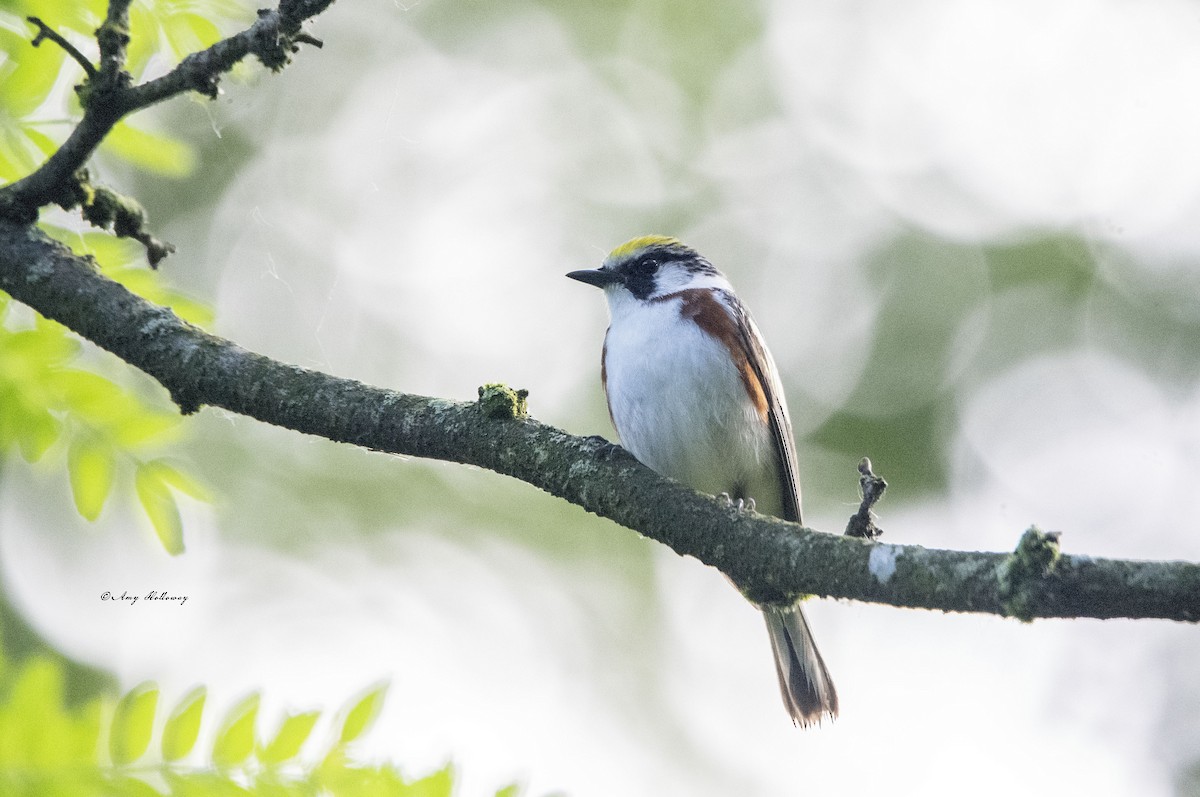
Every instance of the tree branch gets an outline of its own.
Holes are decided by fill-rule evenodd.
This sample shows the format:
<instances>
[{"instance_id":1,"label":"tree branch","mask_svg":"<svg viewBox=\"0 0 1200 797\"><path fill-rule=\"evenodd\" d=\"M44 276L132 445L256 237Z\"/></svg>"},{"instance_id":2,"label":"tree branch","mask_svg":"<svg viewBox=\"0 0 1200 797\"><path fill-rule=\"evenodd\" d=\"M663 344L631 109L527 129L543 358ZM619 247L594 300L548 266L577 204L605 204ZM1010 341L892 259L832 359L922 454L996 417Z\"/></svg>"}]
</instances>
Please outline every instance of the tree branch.
<instances>
[{"instance_id":1,"label":"tree branch","mask_svg":"<svg viewBox=\"0 0 1200 797\"><path fill-rule=\"evenodd\" d=\"M38 47L42 41L49 40L55 43L82 67L88 78L96 77L97 71L91 63L76 47L47 25L39 18L35 16L29 16L26 20L38 28L38 33L31 42L32 47Z\"/></svg>"},{"instance_id":2,"label":"tree branch","mask_svg":"<svg viewBox=\"0 0 1200 797\"><path fill-rule=\"evenodd\" d=\"M127 55L127 46L130 40L128 10L133 0L109 0L108 12L105 20L97 30L96 35L100 51L100 65L98 78L103 82L103 89L113 91L120 89L129 84L131 77L124 71Z\"/></svg>"},{"instance_id":3,"label":"tree branch","mask_svg":"<svg viewBox=\"0 0 1200 797\"><path fill-rule=\"evenodd\" d=\"M298 43L305 43L320 47L323 43L301 31L301 21L322 12L334 0L313 0L309 2L282 3L277 11L260 11L258 19L251 27L204 50L187 56L179 65L165 75L129 90L124 99L128 106L126 113L144 108L188 91L196 91L214 99L218 96L219 77L248 55L253 53L266 66L274 71L280 70L289 62L291 54L298 51Z\"/></svg>"},{"instance_id":4,"label":"tree branch","mask_svg":"<svg viewBox=\"0 0 1200 797\"><path fill-rule=\"evenodd\" d=\"M129 35L128 7L133 0L111 0L105 21L96 32L100 50L100 69L92 69L86 82L77 88L84 110L83 117L61 147L37 170L0 190L0 216L19 223L33 223L41 207L56 203L68 208L83 203L87 191L82 189L80 172L107 134L126 115L193 89L215 99L220 76L248 55L254 54L263 64L276 71L283 68L298 49L298 43L316 41L301 31L302 22L324 11L334 0L282 0L275 10L261 10L255 23L245 30L186 58L166 75L138 86L130 86L131 78L124 69ZM39 25L38 39L49 37L45 25ZM166 249L149 251L152 258L166 254ZM147 239L140 235L130 235L145 243ZM139 224L137 232L150 236Z\"/></svg>"},{"instance_id":5,"label":"tree branch","mask_svg":"<svg viewBox=\"0 0 1200 797\"><path fill-rule=\"evenodd\" d=\"M809 530L777 519L738 510L655 474L621 449L597 438L578 438L523 416L521 395L506 403L493 387L480 402L465 403L398 393L271 360L185 323L167 309L148 303L97 272L93 265L34 228L0 221L0 288L41 313L60 322L158 380L185 413L209 404L297 431L381 451L474 465L517 478L659 541L723 571L754 601L787 600L802 593L917 608L1034 617L1159 618L1193 622L1200 620L1200 564L1111 560L1060 554L1056 536L1028 530L1014 553L976 553L882 544Z\"/></svg>"}]
</instances>

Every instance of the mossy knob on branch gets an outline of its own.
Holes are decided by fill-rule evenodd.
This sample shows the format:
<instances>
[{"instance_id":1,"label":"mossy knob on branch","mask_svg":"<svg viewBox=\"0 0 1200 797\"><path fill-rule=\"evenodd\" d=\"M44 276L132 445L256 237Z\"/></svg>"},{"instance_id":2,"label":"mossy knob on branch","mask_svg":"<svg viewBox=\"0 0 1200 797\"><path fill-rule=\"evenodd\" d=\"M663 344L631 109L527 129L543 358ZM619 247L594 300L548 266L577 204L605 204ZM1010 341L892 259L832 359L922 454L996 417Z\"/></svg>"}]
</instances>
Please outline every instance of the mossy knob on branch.
<instances>
[{"instance_id":1,"label":"mossy knob on branch","mask_svg":"<svg viewBox=\"0 0 1200 797\"><path fill-rule=\"evenodd\" d=\"M1043 532L1034 525L1024 532L1014 553L1015 565L1037 575L1046 575L1052 571L1060 555L1060 532Z\"/></svg>"},{"instance_id":2,"label":"mossy knob on branch","mask_svg":"<svg viewBox=\"0 0 1200 797\"><path fill-rule=\"evenodd\" d=\"M999 574L999 591L1004 614L1029 623L1035 615L1034 611L1042 581L1052 574L1060 556L1059 533L1042 531L1033 525L1022 536L1014 553L1007 557L1005 565Z\"/></svg>"},{"instance_id":3,"label":"mossy knob on branch","mask_svg":"<svg viewBox=\"0 0 1200 797\"><path fill-rule=\"evenodd\" d=\"M498 419L519 419L528 417L528 409L527 398L530 391L523 389L515 390L501 383L488 383L478 388L478 403L484 415L489 418Z\"/></svg>"}]
</instances>

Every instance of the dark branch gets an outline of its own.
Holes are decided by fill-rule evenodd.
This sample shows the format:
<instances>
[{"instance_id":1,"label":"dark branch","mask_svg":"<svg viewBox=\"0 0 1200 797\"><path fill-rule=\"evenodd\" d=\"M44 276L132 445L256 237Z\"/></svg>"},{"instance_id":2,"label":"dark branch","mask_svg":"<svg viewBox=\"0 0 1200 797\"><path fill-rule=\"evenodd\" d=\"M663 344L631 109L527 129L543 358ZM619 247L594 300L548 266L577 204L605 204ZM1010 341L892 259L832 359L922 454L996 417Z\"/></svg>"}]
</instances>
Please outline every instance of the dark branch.
<instances>
[{"instance_id":1,"label":"dark branch","mask_svg":"<svg viewBox=\"0 0 1200 797\"><path fill-rule=\"evenodd\" d=\"M96 69L84 55L68 41L47 25L39 18L35 16L30 16L26 19L38 28L38 33L31 42L31 46L38 47L43 40L50 40L60 47L83 68L88 78L94 78L97 73Z\"/></svg>"},{"instance_id":2,"label":"dark branch","mask_svg":"<svg viewBox=\"0 0 1200 797\"><path fill-rule=\"evenodd\" d=\"M128 106L127 112L146 107L188 91L196 91L214 99L218 96L219 77L248 55L253 54L266 66L277 72L289 63L291 54L298 51L298 44L317 41L301 31L300 25L302 21L324 10L333 0L323 0L305 4L281 3L279 10L260 12L257 21L248 29L215 44L205 50L189 55L176 67L165 75L129 90L125 99ZM300 10L283 11L300 5Z\"/></svg>"},{"instance_id":3,"label":"dark branch","mask_svg":"<svg viewBox=\"0 0 1200 797\"><path fill-rule=\"evenodd\" d=\"M124 70L130 38L129 29L129 10L132 0L109 0L109 6L105 21L101 25L96 34L100 50L99 84L93 88L98 90L113 91L127 86L131 81L131 77Z\"/></svg>"},{"instance_id":4,"label":"dark branch","mask_svg":"<svg viewBox=\"0 0 1200 797\"><path fill-rule=\"evenodd\" d=\"M158 263L175 250L174 245L156 238L147 228L145 211L139 203L104 186L91 184L85 170L80 170L80 191L77 197L84 218L94 226L111 231L120 237L133 238L145 247L151 268L157 268ZM66 210L72 206L64 206Z\"/></svg>"},{"instance_id":5,"label":"dark branch","mask_svg":"<svg viewBox=\"0 0 1200 797\"><path fill-rule=\"evenodd\" d=\"M78 90L85 114L62 146L37 170L0 190L0 218L28 224L36 221L39 209L53 203L73 208L70 198L87 192L80 186L80 172L109 131L126 115L193 89L215 99L220 76L251 53L273 70L283 69L301 43L315 41L301 30L303 22L325 10L334 0L281 0L277 9L260 11L257 21L247 29L186 58L166 75L138 86L130 86L130 75L124 70L129 34L128 10L132 0L111 0L105 21L96 32L101 54L99 70L89 67L89 80ZM169 245L159 243L142 225L131 236L147 245L152 263L169 252ZM45 26L39 25L39 40L44 37Z\"/></svg>"},{"instance_id":6,"label":"dark branch","mask_svg":"<svg viewBox=\"0 0 1200 797\"><path fill-rule=\"evenodd\" d=\"M46 316L55 319L157 379L185 413L209 404L297 431L376 450L470 464L512 476L662 542L721 570L756 601L785 600L802 593L942 611L980 612L1022 617L1152 617L1194 622L1200 620L1200 564L1111 560L1061 554L1055 537L1030 530L1015 553L973 553L884 544L819 532L739 509L657 476L620 448L597 439L576 437L523 416L523 396L488 385L478 402L466 403L402 394L273 361L184 323L167 309L147 303L98 273L89 263L35 229L0 221L0 288Z\"/></svg>"}]
</instances>

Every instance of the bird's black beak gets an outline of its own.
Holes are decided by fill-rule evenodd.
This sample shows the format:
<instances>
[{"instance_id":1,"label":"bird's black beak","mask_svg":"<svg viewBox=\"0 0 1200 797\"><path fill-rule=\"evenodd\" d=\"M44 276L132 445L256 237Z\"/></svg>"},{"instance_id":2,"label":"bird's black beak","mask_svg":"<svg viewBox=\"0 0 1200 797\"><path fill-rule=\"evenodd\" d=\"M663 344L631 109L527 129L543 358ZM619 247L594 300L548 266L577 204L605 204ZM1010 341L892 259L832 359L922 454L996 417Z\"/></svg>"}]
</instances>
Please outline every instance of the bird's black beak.
<instances>
[{"instance_id":1,"label":"bird's black beak","mask_svg":"<svg viewBox=\"0 0 1200 797\"><path fill-rule=\"evenodd\" d=\"M593 270L580 270L571 272L565 275L572 279L602 288L621 281L621 277L614 272L602 269L597 269Z\"/></svg>"}]
</instances>

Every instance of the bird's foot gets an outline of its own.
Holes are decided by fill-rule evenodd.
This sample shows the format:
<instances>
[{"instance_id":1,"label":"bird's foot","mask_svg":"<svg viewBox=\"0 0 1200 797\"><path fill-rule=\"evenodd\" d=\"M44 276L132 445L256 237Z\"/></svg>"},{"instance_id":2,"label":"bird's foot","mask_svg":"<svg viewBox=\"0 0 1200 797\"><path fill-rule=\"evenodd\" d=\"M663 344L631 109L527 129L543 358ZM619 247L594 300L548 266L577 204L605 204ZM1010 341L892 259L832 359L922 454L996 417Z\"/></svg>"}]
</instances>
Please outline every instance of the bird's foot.
<instances>
[{"instance_id":1,"label":"bird's foot","mask_svg":"<svg viewBox=\"0 0 1200 797\"><path fill-rule=\"evenodd\" d=\"M722 492L717 497L721 499L727 504L732 507L738 512L751 511L755 511L756 506L753 498L741 498L733 499L728 493Z\"/></svg>"}]
</instances>

